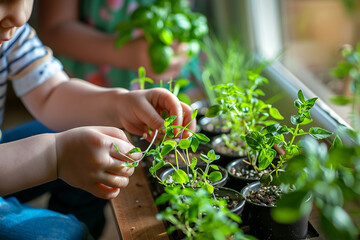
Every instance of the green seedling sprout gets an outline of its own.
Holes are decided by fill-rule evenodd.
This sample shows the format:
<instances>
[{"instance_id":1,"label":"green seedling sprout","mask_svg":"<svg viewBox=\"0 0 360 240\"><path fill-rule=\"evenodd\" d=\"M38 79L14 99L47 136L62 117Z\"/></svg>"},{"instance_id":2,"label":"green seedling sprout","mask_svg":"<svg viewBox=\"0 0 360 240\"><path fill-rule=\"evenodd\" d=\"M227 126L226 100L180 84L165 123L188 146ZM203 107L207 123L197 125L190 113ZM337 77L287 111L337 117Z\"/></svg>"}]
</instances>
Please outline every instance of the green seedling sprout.
<instances>
[{"instance_id":1,"label":"green seedling sprout","mask_svg":"<svg viewBox=\"0 0 360 240\"><path fill-rule=\"evenodd\" d=\"M152 140L147 149L146 149L143 153L140 148L136 147L129 151L128 154L137 153L135 152L140 152L143 154L141 158L139 160L135 160L128 156L120 152L116 144L114 144L114 147L118 153L127 158L131 162L125 162L125 166L128 167L137 167L141 161L145 157L147 152L151 149L151 147L153 144L158 134L158 130L156 129Z\"/></svg>"},{"instance_id":2,"label":"green seedling sprout","mask_svg":"<svg viewBox=\"0 0 360 240\"><path fill-rule=\"evenodd\" d=\"M139 66L138 73L138 78L137 78L133 80L132 80L130 84L139 83L141 91L142 90L146 89L145 88L146 81L147 82L152 84L153 82L154 81L150 78L146 77L146 71L144 67L142 65L140 68Z\"/></svg>"}]
</instances>

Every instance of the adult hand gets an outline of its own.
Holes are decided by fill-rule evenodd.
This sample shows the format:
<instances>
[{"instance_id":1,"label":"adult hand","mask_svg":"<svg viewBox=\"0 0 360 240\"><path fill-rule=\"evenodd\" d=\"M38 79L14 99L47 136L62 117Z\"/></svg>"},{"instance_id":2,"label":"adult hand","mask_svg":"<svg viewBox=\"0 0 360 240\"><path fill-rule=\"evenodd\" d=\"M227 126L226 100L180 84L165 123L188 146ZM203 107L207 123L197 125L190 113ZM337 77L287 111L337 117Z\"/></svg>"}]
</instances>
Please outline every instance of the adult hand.
<instances>
[{"instance_id":1,"label":"adult hand","mask_svg":"<svg viewBox=\"0 0 360 240\"><path fill-rule=\"evenodd\" d=\"M188 61L187 52L188 45L185 43L180 43L176 41L173 41L172 48L174 52L174 56L173 56L167 69L161 74L157 74L153 71L149 55L149 46L145 38L141 37L134 40L124 45L125 46L133 49L135 56L135 61L133 70L137 72L137 69L142 65L146 70L146 76L152 79L156 82L160 82L160 80L168 82L171 78L174 79L178 76L184 64Z\"/></svg>"},{"instance_id":2,"label":"adult hand","mask_svg":"<svg viewBox=\"0 0 360 240\"><path fill-rule=\"evenodd\" d=\"M56 150L58 162L58 177L72 185L87 191L100 198L109 199L115 198L119 193L121 188L126 187L129 181L129 177L133 174L134 168L125 167L123 162L130 161L115 150L114 144L116 144L120 152L126 155L134 146L128 140L123 132L117 128L109 127L81 127L56 134ZM130 157L135 160L140 159L141 153L133 153Z\"/></svg>"}]
</instances>

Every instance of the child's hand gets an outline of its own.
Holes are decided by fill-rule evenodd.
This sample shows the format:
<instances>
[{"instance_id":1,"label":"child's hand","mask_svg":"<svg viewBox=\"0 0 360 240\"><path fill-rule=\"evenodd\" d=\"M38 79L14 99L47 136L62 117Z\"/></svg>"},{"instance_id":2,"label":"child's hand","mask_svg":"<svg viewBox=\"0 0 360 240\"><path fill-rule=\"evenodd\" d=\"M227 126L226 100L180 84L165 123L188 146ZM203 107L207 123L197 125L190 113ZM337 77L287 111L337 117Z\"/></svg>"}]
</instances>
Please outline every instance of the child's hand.
<instances>
[{"instance_id":1,"label":"child's hand","mask_svg":"<svg viewBox=\"0 0 360 240\"><path fill-rule=\"evenodd\" d=\"M124 128L131 133L142 136L146 135L145 137L149 142L153 138L148 134L148 128L154 130L163 128L163 122L162 113L165 109L168 113L168 116L176 115L177 117L173 123L173 125L177 125L186 126L191 120L192 109L184 103L180 102L177 97L167 90L162 88L147 89L149 90L132 91L119 95L118 102L122 102L124 104L118 104L118 118ZM196 123L193 121L188 127L191 131L195 131ZM190 136L191 134L186 131L183 136L185 138Z\"/></svg>"},{"instance_id":2,"label":"child's hand","mask_svg":"<svg viewBox=\"0 0 360 240\"><path fill-rule=\"evenodd\" d=\"M57 171L58 177L64 180L73 186L83 189L98 197L108 199L114 198L119 194L120 188L128 186L129 178L133 173L135 168L124 167L124 161L128 161L125 157L118 153L113 145L116 144L118 148L123 154L127 154L134 146L128 140L123 131L116 128L108 127L82 127L56 134ZM141 158L141 153L133 153L130 158L137 160Z\"/></svg>"}]
</instances>

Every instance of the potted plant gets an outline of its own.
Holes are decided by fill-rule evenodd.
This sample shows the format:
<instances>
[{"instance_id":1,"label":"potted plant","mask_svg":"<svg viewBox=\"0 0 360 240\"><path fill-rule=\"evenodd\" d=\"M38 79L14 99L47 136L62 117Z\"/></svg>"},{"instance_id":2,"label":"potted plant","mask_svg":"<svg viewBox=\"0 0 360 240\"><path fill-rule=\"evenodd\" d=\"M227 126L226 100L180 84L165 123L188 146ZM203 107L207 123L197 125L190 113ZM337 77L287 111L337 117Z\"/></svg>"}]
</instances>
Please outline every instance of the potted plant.
<instances>
[{"instance_id":1,"label":"potted plant","mask_svg":"<svg viewBox=\"0 0 360 240\"><path fill-rule=\"evenodd\" d=\"M203 189L182 188L179 186L174 187L169 187L165 188L166 193L157 198L155 202L158 205L168 203L168 207L157 215L157 219L166 221L171 224L167 230L168 234L173 234L177 229L179 238L190 239L255 239L250 236L245 235L239 227L238 224L242 220L235 214L230 212L226 207L226 201L222 199L218 200L213 198L207 191Z\"/></svg>"},{"instance_id":2,"label":"potted plant","mask_svg":"<svg viewBox=\"0 0 360 240\"><path fill-rule=\"evenodd\" d=\"M219 96L216 100L217 104L211 106L208 110L206 117L212 117L221 116L225 119L230 128L230 133L221 135L221 138L214 139L212 147L217 151L216 152L226 158L227 161L223 161L226 166L230 161L247 155L247 151L244 137L249 131L259 129L263 126L272 123L276 123L276 120L268 120L269 116L277 120L282 120L283 118L277 109L261 100L259 96L264 96L263 91L258 87L268 82L268 80L253 72L248 72L247 76L249 84L245 88L241 88L231 83L227 84L221 84L214 87L217 91ZM229 149L225 151L224 149Z\"/></svg>"},{"instance_id":3,"label":"potted plant","mask_svg":"<svg viewBox=\"0 0 360 240\"><path fill-rule=\"evenodd\" d=\"M134 29L141 29L149 45L149 54L152 67L155 73L159 74L166 70L174 54L173 50L171 46L175 40L179 42L186 42L188 45L188 53L189 57L198 55L200 48L200 39L208 33L207 19L204 15L192 11L188 0L176 0L172 1L162 0L156 0L152 5L148 4L140 5L130 16L129 20L121 22L115 28L119 35L116 41L116 47L120 47L131 39L132 33Z\"/></svg>"},{"instance_id":4,"label":"potted plant","mask_svg":"<svg viewBox=\"0 0 360 240\"><path fill-rule=\"evenodd\" d=\"M294 191L294 185L285 184L279 176L285 171L288 161L301 152L301 145L295 139L301 136L309 135L318 140L327 138L333 134L321 128L317 127L311 127L307 132L300 128L312 121L310 111L318 98L313 98L306 100L301 90L298 91L298 98L294 103L298 110L296 115L291 116L291 122L295 127L280 126L279 124L274 124L263 127L260 131L251 131L245 137L247 145L251 148L251 157L249 162L257 171L261 171L270 167L269 171L261 175L261 180L244 187L241 192L247 201L246 206L249 212L249 222L250 232L256 236L265 239L302 239L307 233L309 211L300 216L296 216L291 220L298 221L287 224L283 224L276 221L272 218L271 213L276 208L278 200L282 198L283 194ZM311 203L311 195L306 194L295 200L307 206ZM273 149L274 143L284 150L280 155ZM290 134L290 139L286 140L285 134ZM277 155L278 159L274 161Z\"/></svg>"}]
</instances>

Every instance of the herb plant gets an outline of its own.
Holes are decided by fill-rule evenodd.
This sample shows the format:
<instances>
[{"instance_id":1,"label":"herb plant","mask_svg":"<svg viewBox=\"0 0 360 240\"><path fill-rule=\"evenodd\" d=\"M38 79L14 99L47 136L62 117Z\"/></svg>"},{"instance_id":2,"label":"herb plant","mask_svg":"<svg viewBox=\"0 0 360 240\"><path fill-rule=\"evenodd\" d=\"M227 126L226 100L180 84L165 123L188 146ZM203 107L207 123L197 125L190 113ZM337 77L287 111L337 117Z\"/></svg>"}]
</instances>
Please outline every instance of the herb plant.
<instances>
[{"instance_id":1,"label":"herb plant","mask_svg":"<svg viewBox=\"0 0 360 240\"><path fill-rule=\"evenodd\" d=\"M342 53L344 60L339 62L336 68L332 69L331 74L336 77L341 78L350 78L351 82L350 83L350 91L354 94L351 96L341 95L331 98L332 102L341 105L346 105L351 104L352 108L351 115L352 122L352 126L357 129L360 129L360 121L358 117L359 112L358 105L360 98L360 43L358 43L357 48L353 50L350 46L343 49Z\"/></svg>"},{"instance_id":2,"label":"herb plant","mask_svg":"<svg viewBox=\"0 0 360 240\"><path fill-rule=\"evenodd\" d=\"M252 149L245 149L239 142L244 140L244 136L251 131L259 130L263 126L277 122L274 120L268 120L268 116L281 121L283 118L277 109L261 100L259 96L264 96L263 91L258 87L268 82L268 80L253 72L248 72L247 74L249 83L245 88L241 88L231 83L227 84L221 84L214 87L218 92L218 96L216 99L217 104L214 105L209 108L205 116L210 117L219 116L226 119L226 121L230 126L230 140L227 135L223 135L226 146L239 153L251 150Z\"/></svg>"},{"instance_id":3,"label":"herb plant","mask_svg":"<svg viewBox=\"0 0 360 240\"><path fill-rule=\"evenodd\" d=\"M131 14L129 20L121 22L117 25L115 29L119 36L116 41L116 47L120 47L131 39L133 29L141 29L145 37L149 44L149 54L152 67L155 73L161 73L166 70L174 54L173 50L171 47L173 41L184 42L188 43L188 56L196 56L200 50L200 45L199 40L208 33L207 19L204 15L192 11L188 0L157 0L151 5L142 5Z\"/></svg>"},{"instance_id":4,"label":"herb plant","mask_svg":"<svg viewBox=\"0 0 360 240\"><path fill-rule=\"evenodd\" d=\"M245 137L246 143L251 149L251 154L252 152L250 163L258 172L268 168L271 164L272 169L269 173L265 173L262 177L262 183L266 185L273 184L279 184L279 181L273 181L274 177L278 180L279 172L283 171L283 168L287 161L301 152L301 147L295 139L300 136L309 135L318 140L324 139L330 137L333 133L318 127L311 127L308 131L304 131L301 127L312 122L310 111L318 98L313 98L306 100L301 90L299 90L297 96L299 97L294 102L295 107L298 109L297 114L292 116L290 120L295 127L282 126L279 124L271 124L264 127L260 130L254 130L249 132ZM272 162L277 155L277 152L273 147L275 144L284 150L284 154L279 154L279 159L276 164ZM285 134L290 134L290 140L286 141Z\"/></svg>"},{"instance_id":5,"label":"herb plant","mask_svg":"<svg viewBox=\"0 0 360 240\"><path fill-rule=\"evenodd\" d=\"M157 179L165 186L180 184L183 186L189 186L194 188L203 187L210 193L214 192L214 188L211 184L211 182L217 182L222 178L222 174L217 170L219 170L218 166L212 164L214 161L219 159L219 156L215 154L214 150L210 150L207 154L201 154L199 160L194 156L191 160L189 156L189 151L196 152L200 143L206 143L211 140L202 133L196 133L187 128L187 127L191 122L186 126L171 125L176 118L176 116L170 116L164 120L164 129L162 129L163 135L162 139L152 149L152 146L159 131L156 130L152 141L146 150L143 153L140 148L134 148L129 153L141 152L143 154L142 158L136 161L124 154L120 153L116 145L113 145L117 151L130 160L124 164L125 166L136 167L144 157L149 156L153 158L153 165L149 170L152 176ZM158 170L166 165L170 165L174 169L174 173L172 175L172 182L168 183L167 179L162 180L157 175ZM175 165L170 162L164 160L164 156L171 152L175 152ZM182 138L182 134L184 131L188 131L193 134L188 138ZM206 166L204 170L197 164L200 159L206 163ZM180 168L180 164L183 164L187 166L186 172ZM192 115L192 120L196 119L197 111L196 109ZM173 139L179 137L180 137L179 142ZM177 134L174 133L174 129L177 129ZM210 172L211 167L214 171Z\"/></svg>"},{"instance_id":6,"label":"herb plant","mask_svg":"<svg viewBox=\"0 0 360 240\"><path fill-rule=\"evenodd\" d=\"M174 187L165 187L166 192L156 199L155 203L158 205L169 203L168 207L157 215L158 220L165 220L171 223L167 231L170 234L177 230L181 231L185 235L185 239L211 239L215 240L226 239L255 239L250 236L246 236L238 226L241 221L240 217L233 213L230 213L226 206L226 200L215 200L208 192L203 189L181 188L179 185Z\"/></svg>"},{"instance_id":7,"label":"herb plant","mask_svg":"<svg viewBox=\"0 0 360 240\"><path fill-rule=\"evenodd\" d=\"M358 132L347 129L348 134L358 143L352 146L344 146L338 136L336 136L329 150L325 143L320 143L310 138L306 139L301 143L304 151L300 154L288 161L285 172L281 174L281 180L284 184L293 185L294 187L293 191L284 195L278 203L278 208L273 213L274 218L278 221L283 222L291 222L298 217L309 213L313 204L316 207L320 216L322 231L326 236L327 239L358 239L359 231L358 223L360 215L359 209L360 203L360 174L359 141L360 137ZM310 201L304 201L310 197Z\"/></svg>"}]
</instances>

